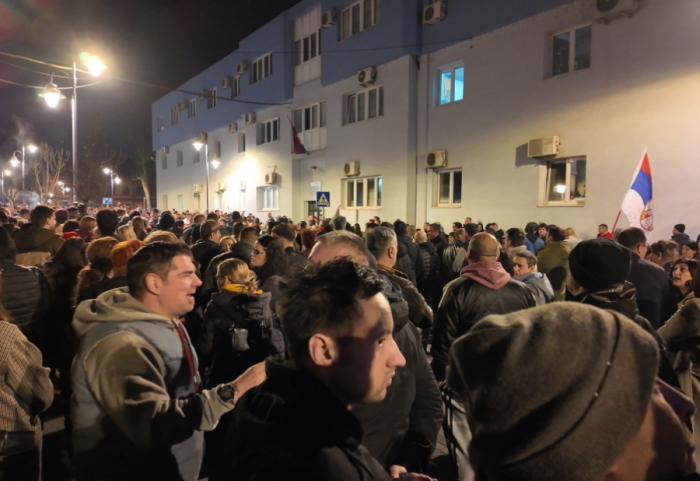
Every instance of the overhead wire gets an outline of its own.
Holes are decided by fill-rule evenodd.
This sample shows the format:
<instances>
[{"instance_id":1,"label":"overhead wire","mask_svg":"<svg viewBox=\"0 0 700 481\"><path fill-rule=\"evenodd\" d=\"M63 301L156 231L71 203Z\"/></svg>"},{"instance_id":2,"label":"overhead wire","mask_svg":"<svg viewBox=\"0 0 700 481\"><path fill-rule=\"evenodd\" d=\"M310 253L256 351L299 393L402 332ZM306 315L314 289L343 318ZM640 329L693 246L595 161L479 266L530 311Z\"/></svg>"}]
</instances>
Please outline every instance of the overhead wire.
<instances>
[{"instance_id":1,"label":"overhead wire","mask_svg":"<svg viewBox=\"0 0 700 481\"><path fill-rule=\"evenodd\" d=\"M15 68L35 73L46 76L52 76L53 74L48 73L37 70L32 69L8 62L4 60L0 60L0 63L8 65ZM78 77L78 80L88 80L91 78L89 77Z\"/></svg>"},{"instance_id":2,"label":"overhead wire","mask_svg":"<svg viewBox=\"0 0 700 481\"><path fill-rule=\"evenodd\" d=\"M20 83L7 80L3 79L0 79L0 82L13 85L29 88L36 89L44 89L46 85L42 86L38 86ZM102 82L94 82L89 84L78 85L77 88L82 88L92 86L98 84ZM70 90L74 87L58 87L58 90Z\"/></svg>"}]
</instances>

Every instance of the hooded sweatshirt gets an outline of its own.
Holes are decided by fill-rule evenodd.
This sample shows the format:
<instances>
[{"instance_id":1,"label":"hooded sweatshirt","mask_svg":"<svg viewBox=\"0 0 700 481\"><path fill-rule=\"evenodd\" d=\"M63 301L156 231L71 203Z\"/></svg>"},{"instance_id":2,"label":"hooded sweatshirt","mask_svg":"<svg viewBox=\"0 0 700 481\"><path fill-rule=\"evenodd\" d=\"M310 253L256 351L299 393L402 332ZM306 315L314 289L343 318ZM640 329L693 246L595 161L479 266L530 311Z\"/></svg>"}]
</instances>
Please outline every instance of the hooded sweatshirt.
<instances>
[{"instance_id":1,"label":"hooded sweatshirt","mask_svg":"<svg viewBox=\"0 0 700 481\"><path fill-rule=\"evenodd\" d=\"M179 321L166 318L150 309L130 295L125 287L102 293L97 299L81 303L76 310L73 327L80 340L80 348L72 367L73 400L71 408L74 426L73 435L77 480L108 479L181 479L185 481L196 481L204 449L201 430L213 430L221 415L233 409L233 403L224 403L213 390L195 391L198 361L185 330L179 326ZM185 343L192 359L193 372L189 364Z\"/></svg>"},{"instance_id":2,"label":"hooded sweatshirt","mask_svg":"<svg viewBox=\"0 0 700 481\"><path fill-rule=\"evenodd\" d=\"M17 248L16 264L29 267L36 266L40 266L56 254L63 244L64 240L52 231L47 229L30 226L30 227L16 231L13 238Z\"/></svg>"},{"instance_id":3,"label":"hooded sweatshirt","mask_svg":"<svg viewBox=\"0 0 700 481\"><path fill-rule=\"evenodd\" d=\"M545 274L538 272L532 272L515 278L517 280L523 282L529 287L535 297L538 306L554 301L554 293L550 282Z\"/></svg>"},{"instance_id":4,"label":"hooded sweatshirt","mask_svg":"<svg viewBox=\"0 0 700 481\"><path fill-rule=\"evenodd\" d=\"M484 286L494 290L498 290L507 284L511 277L504 269L501 263L494 261L486 261L469 265L463 268L460 274L460 277L468 278L480 283Z\"/></svg>"}]
</instances>

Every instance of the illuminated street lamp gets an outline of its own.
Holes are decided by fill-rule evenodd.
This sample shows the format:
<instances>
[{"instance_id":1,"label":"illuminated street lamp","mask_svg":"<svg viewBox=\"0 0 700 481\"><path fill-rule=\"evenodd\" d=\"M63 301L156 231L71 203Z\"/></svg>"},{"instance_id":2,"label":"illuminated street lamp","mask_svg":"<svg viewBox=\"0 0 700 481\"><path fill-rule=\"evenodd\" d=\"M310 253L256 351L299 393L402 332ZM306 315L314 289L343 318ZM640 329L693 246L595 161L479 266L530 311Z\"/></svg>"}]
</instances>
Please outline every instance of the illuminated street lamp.
<instances>
[{"instance_id":1,"label":"illuminated street lamp","mask_svg":"<svg viewBox=\"0 0 700 481\"><path fill-rule=\"evenodd\" d=\"M208 146L208 139L206 133L199 133L196 139L193 143L194 148L198 151L203 147L205 148L204 153L206 168L206 208L207 214L209 211L209 182L210 178L209 171ZM220 162L216 161L216 165L212 164L216 169Z\"/></svg>"},{"instance_id":2,"label":"illuminated street lamp","mask_svg":"<svg viewBox=\"0 0 700 481\"><path fill-rule=\"evenodd\" d=\"M72 148L72 155L73 177L72 181L73 187L73 202L77 204L77 193L75 189L77 182L77 86L77 64L74 60L72 69L73 73L73 83L71 103ZM99 57L83 52L78 56L81 62L95 78L98 76L107 68ZM66 98L60 92L57 86L52 80L55 72L51 74L50 81L44 88L44 92L38 95L44 98L47 104L51 108L55 108L58 104L61 98Z\"/></svg>"},{"instance_id":3,"label":"illuminated street lamp","mask_svg":"<svg viewBox=\"0 0 700 481\"><path fill-rule=\"evenodd\" d=\"M114 184L120 184L121 180L115 172L108 168L104 168L103 171L105 175L110 175L111 185L111 194L112 200L114 197Z\"/></svg>"},{"instance_id":4,"label":"illuminated street lamp","mask_svg":"<svg viewBox=\"0 0 700 481\"><path fill-rule=\"evenodd\" d=\"M21 155L22 153L22 160L20 161L15 155L21 151L15 151L12 157L9 162L13 167L17 167L21 162L22 166L22 190L25 191L25 149L28 150L32 155L38 151L38 147L33 144L29 144L26 146L22 145Z\"/></svg>"}]
</instances>

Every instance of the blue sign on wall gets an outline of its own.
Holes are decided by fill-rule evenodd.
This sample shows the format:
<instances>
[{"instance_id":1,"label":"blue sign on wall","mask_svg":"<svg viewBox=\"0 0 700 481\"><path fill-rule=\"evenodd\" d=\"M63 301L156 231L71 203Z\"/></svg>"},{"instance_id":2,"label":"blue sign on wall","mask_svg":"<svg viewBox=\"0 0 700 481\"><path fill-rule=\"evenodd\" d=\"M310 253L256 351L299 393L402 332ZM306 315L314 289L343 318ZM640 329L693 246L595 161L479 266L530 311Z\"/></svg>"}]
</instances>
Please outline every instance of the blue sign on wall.
<instances>
[{"instance_id":1,"label":"blue sign on wall","mask_svg":"<svg viewBox=\"0 0 700 481\"><path fill-rule=\"evenodd\" d=\"M330 193L328 192L318 191L316 197L317 198L316 205L318 207L330 207Z\"/></svg>"},{"instance_id":2,"label":"blue sign on wall","mask_svg":"<svg viewBox=\"0 0 700 481\"><path fill-rule=\"evenodd\" d=\"M112 199L113 198L103 198L103 204L106 205L111 205L113 204Z\"/></svg>"}]
</instances>

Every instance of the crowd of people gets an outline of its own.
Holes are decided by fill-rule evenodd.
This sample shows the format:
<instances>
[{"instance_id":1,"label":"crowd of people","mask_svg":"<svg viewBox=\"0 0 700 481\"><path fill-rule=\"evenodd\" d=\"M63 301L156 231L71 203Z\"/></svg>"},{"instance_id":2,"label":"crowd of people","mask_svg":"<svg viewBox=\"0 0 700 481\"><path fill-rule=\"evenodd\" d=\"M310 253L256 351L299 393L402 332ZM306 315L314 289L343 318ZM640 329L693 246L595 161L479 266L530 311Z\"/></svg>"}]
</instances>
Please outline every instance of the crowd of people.
<instances>
[{"instance_id":1,"label":"crowd of people","mask_svg":"<svg viewBox=\"0 0 700 481\"><path fill-rule=\"evenodd\" d=\"M76 481L119 480L369 480L432 480L435 474L432 458L441 429L449 449L449 479L504 481L698 480L693 442L700 441L700 416L693 406L700 398L700 284L698 243L691 241L682 224L675 225L672 238L649 244L641 228L609 230L600 224L596 239L581 240L573 229L535 222L505 230L467 218L448 227L435 222L416 227L401 220L351 225L340 215L297 222L269 214L265 221L244 213L197 213L119 208L87 209L82 205L58 210L40 205L31 210L0 207L0 346L0 480L41 480L42 416L52 404L65 413L66 447Z\"/></svg>"}]
</instances>

